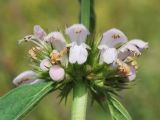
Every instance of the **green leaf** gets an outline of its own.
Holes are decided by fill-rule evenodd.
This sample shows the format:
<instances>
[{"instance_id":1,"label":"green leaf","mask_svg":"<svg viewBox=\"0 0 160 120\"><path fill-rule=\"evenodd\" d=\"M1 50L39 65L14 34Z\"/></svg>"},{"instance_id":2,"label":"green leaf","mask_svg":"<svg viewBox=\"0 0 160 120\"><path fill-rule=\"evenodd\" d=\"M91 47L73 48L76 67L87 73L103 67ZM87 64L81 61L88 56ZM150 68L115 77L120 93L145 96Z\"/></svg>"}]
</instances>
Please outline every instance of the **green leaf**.
<instances>
[{"instance_id":1,"label":"green leaf","mask_svg":"<svg viewBox=\"0 0 160 120\"><path fill-rule=\"evenodd\" d=\"M31 85L23 85L14 89L4 96L0 98L0 120L19 120L23 118L42 98L52 90L54 89L53 82L44 82L46 83L42 83Z\"/></svg>"},{"instance_id":2,"label":"green leaf","mask_svg":"<svg viewBox=\"0 0 160 120\"><path fill-rule=\"evenodd\" d=\"M132 120L131 116L129 114L125 108L123 106L113 95L109 94L108 97L108 104L110 112L114 120Z\"/></svg>"}]
</instances>

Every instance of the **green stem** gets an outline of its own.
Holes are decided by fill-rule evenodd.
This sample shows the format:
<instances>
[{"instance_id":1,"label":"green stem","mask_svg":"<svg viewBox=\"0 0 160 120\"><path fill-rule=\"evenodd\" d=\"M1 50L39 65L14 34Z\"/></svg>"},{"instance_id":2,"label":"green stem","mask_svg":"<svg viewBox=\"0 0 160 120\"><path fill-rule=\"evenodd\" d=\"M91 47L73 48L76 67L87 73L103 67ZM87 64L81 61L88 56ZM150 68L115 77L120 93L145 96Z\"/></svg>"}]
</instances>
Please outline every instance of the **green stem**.
<instances>
[{"instance_id":1,"label":"green stem","mask_svg":"<svg viewBox=\"0 0 160 120\"><path fill-rule=\"evenodd\" d=\"M80 4L81 8L79 9L81 9L80 14L80 22L84 25L89 29L90 27L90 4L91 0L80 0Z\"/></svg>"},{"instance_id":2,"label":"green stem","mask_svg":"<svg viewBox=\"0 0 160 120\"><path fill-rule=\"evenodd\" d=\"M85 120L86 116L87 100L88 95L88 91L86 86L85 83L81 83L76 85L75 84L73 91L73 96L72 111L72 120Z\"/></svg>"}]
</instances>

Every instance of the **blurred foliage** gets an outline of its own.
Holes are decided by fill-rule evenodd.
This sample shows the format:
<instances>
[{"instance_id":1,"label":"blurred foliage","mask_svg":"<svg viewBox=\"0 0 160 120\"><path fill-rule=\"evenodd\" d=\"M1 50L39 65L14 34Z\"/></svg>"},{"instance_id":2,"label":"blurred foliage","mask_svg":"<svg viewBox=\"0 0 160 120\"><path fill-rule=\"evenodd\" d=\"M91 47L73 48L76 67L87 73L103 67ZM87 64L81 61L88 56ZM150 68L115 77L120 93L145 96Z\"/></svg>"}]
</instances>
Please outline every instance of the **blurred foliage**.
<instances>
[{"instance_id":1,"label":"blurred foliage","mask_svg":"<svg viewBox=\"0 0 160 120\"><path fill-rule=\"evenodd\" d=\"M96 31L101 33L110 28L115 27L125 32L129 39L132 39L136 37L144 40L149 42L150 48L139 60L140 67L135 84L132 88L121 92L121 100L126 107L129 111L134 120L159 120L160 106L160 98L159 94L160 88L160 62L160 41L159 43L160 36L160 6L159 8L160 0L101 0L95 0L95 7L97 19ZM79 12L79 5L78 0L0 0L0 94L1 96L14 87L12 84L12 79L18 74L22 71L29 69L27 54L28 45L24 45L18 46L17 41L27 34L32 34L33 25L39 24L48 31L53 31L61 28L63 29L65 25L70 25L78 22ZM57 99L57 93L52 93L43 100L26 118L26 120L70 120L70 116L71 96L68 100L68 104L66 106L64 103L60 104ZM102 109L95 104L93 110L88 104L87 120L111 120L109 114L104 113Z\"/></svg>"}]
</instances>

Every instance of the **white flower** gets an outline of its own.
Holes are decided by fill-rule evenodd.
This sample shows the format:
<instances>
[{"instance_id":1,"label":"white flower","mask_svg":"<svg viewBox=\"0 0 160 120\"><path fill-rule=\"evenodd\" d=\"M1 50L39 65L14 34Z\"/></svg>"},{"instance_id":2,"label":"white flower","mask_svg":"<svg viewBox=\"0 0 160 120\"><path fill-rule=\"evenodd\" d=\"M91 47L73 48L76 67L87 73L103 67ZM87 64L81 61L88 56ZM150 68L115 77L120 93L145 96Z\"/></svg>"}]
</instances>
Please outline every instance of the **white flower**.
<instances>
[{"instance_id":1,"label":"white flower","mask_svg":"<svg viewBox=\"0 0 160 120\"><path fill-rule=\"evenodd\" d=\"M34 72L30 70L26 71L25 71L19 74L13 81L14 84L16 85L27 84L28 82L28 84L33 82L33 81L37 79L37 74Z\"/></svg>"},{"instance_id":2,"label":"white flower","mask_svg":"<svg viewBox=\"0 0 160 120\"><path fill-rule=\"evenodd\" d=\"M49 73L50 77L55 81L62 81L64 78L65 72L63 68L58 65L54 65L50 68Z\"/></svg>"},{"instance_id":3,"label":"white flower","mask_svg":"<svg viewBox=\"0 0 160 120\"><path fill-rule=\"evenodd\" d=\"M99 46L98 47L100 50L100 64L102 64L104 62L108 64L110 64L114 62L117 58L117 52L116 47L119 45L126 43L128 40L124 33L117 29L113 28L114 29L111 29L107 31L104 33L101 41Z\"/></svg>"},{"instance_id":4,"label":"white flower","mask_svg":"<svg viewBox=\"0 0 160 120\"><path fill-rule=\"evenodd\" d=\"M70 27L66 29L66 33L70 38L72 43L70 44L71 48L70 46L69 58L69 62L71 63L75 63L77 62L78 64L82 64L86 62L88 55L88 51L86 50L91 48L86 44L85 44L87 36L88 35L90 34L88 30L84 25L80 24L75 24Z\"/></svg>"},{"instance_id":5,"label":"white flower","mask_svg":"<svg viewBox=\"0 0 160 120\"><path fill-rule=\"evenodd\" d=\"M129 61L127 60L129 57L132 58L136 57L140 55L142 50L148 48L148 43L141 40L135 39L128 42L127 42L128 40L124 33L117 29L112 29L110 30L109 30L103 34L103 37L101 41L99 46L98 47L100 50L100 64L104 63L111 64L113 68L118 69L118 71L130 81L135 79L136 75L136 70L138 66L139 65L135 64L136 62L136 60L132 59ZM121 48L115 49L118 47L120 47ZM121 47L119 45L123 45Z\"/></svg>"},{"instance_id":6,"label":"white flower","mask_svg":"<svg viewBox=\"0 0 160 120\"><path fill-rule=\"evenodd\" d=\"M44 71L48 71L49 69L52 65L50 61L48 60L50 59L45 58L47 59L43 59L40 63L40 68Z\"/></svg>"}]
</instances>

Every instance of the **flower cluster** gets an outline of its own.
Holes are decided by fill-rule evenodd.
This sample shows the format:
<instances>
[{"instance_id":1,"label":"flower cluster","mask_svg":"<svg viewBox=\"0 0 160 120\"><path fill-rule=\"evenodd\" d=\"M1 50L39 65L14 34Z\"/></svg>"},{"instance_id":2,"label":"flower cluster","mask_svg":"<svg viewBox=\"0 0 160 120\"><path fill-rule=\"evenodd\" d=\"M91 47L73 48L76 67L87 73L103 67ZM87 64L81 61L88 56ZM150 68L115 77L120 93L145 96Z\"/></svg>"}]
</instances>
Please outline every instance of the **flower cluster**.
<instances>
[{"instance_id":1,"label":"flower cluster","mask_svg":"<svg viewBox=\"0 0 160 120\"><path fill-rule=\"evenodd\" d=\"M68 94L76 82L81 81L85 82L88 86L93 96L96 96L97 92L99 93L102 89L106 91L115 91L125 88L128 82L134 80L136 76L136 72L138 68L138 65L135 59L142 54L141 53L144 49L148 48L148 43L138 39L134 39L129 41L124 33L119 30L114 28L109 30L104 33L102 37L92 38L94 39L89 38L90 33L88 29L84 25L80 24L75 24L65 29L65 34L58 31L52 32L48 34L38 25L34 25L34 30L32 35L28 35L23 39L19 41L19 43L26 42L31 42L36 45L29 50L29 54L33 63L33 70L26 71L17 76L13 81L14 85L29 84L34 84L40 82L52 81L62 88L60 89L65 91L67 86L69 86ZM90 40L90 44L86 44Z\"/></svg>"}]
</instances>

